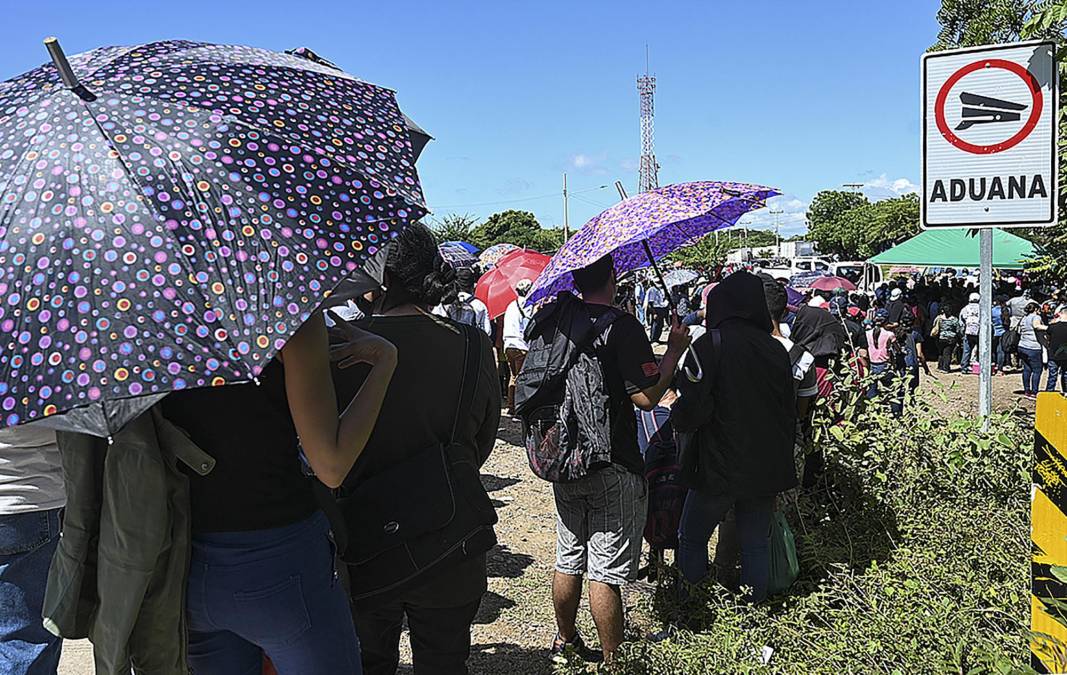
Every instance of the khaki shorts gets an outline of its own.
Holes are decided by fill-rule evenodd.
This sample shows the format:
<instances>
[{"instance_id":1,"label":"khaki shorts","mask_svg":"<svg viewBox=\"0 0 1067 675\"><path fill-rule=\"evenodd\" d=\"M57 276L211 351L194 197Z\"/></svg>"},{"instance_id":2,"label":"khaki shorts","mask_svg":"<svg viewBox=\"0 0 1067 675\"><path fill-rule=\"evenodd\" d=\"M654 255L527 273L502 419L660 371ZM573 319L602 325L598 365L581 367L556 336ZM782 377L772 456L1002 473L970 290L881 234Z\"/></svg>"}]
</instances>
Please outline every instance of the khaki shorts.
<instances>
[{"instance_id":1,"label":"khaki shorts","mask_svg":"<svg viewBox=\"0 0 1067 675\"><path fill-rule=\"evenodd\" d=\"M643 534L647 512L648 491L645 478L613 464L581 480L569 483L553 484L557 514L557 544L556 571L573 576L586 575L591 580L611 585L620 586L636 579L639 568Z\"/></svg>"}]
</instances>

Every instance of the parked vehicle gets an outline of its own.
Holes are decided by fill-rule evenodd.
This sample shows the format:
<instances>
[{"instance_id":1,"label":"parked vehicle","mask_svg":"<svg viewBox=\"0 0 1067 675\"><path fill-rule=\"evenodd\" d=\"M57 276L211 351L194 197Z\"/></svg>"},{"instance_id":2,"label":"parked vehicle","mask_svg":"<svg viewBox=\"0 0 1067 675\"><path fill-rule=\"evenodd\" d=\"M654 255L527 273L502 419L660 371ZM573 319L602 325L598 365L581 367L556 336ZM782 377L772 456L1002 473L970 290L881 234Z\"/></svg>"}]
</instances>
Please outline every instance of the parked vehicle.
<instances>
[{"instance_id":1,"label":"parked vehicle","mask_svg":"<svg viewBox=\"0 0 1067 675\"><path fill-rule=\"evenodd\" d=\"M829 273L849 280L856 284L859 290L866 293L872 293L883 280L882 272L880 266L862 261L843 261L831 263Z\"/></svg>"},{"instance_id":2,"label":"parked vehicle","mask_svg":"<svg viewBox=\"0 0 1067 675\"><path fill-rule=\"evenodd\" d=\"M763 268L762 271L778 279L790 279L798 274L811 273L830 274L830 261L820 257L812 256L792 258L787 265L779 265L772 267Z\"/></svg>"}]
</instances>

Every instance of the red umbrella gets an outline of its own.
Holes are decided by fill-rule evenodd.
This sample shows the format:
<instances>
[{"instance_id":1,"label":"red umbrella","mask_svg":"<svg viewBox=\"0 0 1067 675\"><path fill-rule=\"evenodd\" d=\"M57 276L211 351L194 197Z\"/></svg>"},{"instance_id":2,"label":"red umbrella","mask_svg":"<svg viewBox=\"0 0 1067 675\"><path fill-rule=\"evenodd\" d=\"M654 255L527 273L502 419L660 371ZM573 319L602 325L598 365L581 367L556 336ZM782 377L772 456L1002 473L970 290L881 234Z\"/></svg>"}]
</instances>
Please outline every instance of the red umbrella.
<instances>
[{"instance_id":1,"label":"red umbrella","mask_svg":"<svg viewBox=\"0 0 1067 675\"><path fill-rule=\"evenodd\" d=\"M521 280L535 281L551 260L551 257L532 250L520 249L509 253L499 260L494 268L482 276L476 285L475 296L485 304L488 309L490 319L495 319L504 314L509 304L517 298L515 288Z\"/></svg>"},{"instance_id":2,"label":"red umbrella","mask_svg":"<svg viewBox=\"0 0 1067 675\"><path fill-rule=\"evenodd\" d=\"M833 291L839 289L843 289L847 291L853 291L857 289L856 285L847 279L835 276L825 276L819 278L810 284L811 289L823 291Z\"/></svg>"}]
</instances>

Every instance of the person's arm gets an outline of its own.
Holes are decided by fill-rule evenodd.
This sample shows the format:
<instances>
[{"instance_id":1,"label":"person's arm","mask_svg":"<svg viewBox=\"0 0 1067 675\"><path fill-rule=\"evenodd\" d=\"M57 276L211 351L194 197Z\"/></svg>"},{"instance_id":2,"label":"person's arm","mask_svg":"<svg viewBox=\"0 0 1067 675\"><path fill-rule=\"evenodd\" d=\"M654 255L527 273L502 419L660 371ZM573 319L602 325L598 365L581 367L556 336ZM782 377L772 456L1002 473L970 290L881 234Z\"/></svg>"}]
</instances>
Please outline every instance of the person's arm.
<instances>
[{"instance_id":1,"label":"person's arm","mask_svg":"<svg viewBox=\"0 0 1067 675\"><path fill-rule=\"evenodd\" d=\"M482 341L482 357L479 369L479 387L488 391L485 413L481 425L475 435L475 447L479 468L487 460L495 445L501 414L501 386L497 371L496 361L487 341Z\"/></svg>"},{"instance_id":2,"label":"person's arm","mask_svg":"<svg viewBox=\"0 0 1067 675\"><path fill-rule=\"evenodd\" d=\"M677 366L685 351L688 347L691 339L687 328L680 323L677 316L674 315L668 338L668 348L661 360L659 367L659 379L650 387L631 394L631 401L637 408L647 411L654 409L673 380Z\"/></svg>"},{"instance_id":3,"label":"person's arm","mask_svg":"<svg viewBox=\"0 0 1067 675\"><path fill-rule=\"evenodd\" d=\"M364 449L373 430L397 361L396 348L384 339L349 326L349 343L335 348L333 355L341 357L340 366L345 367L359 363L369 363L372 367L364 383L344 412L338 415L336 396L330 369L330 353L325 323L321 313L315 312L282 348L288 405L304 452L318 479L330 488L339 487Z\"/></svg>"},{"instance_id":4,"label":"person's arm","mask_svg":"<svg viewBox=\"0 0 1067 675\"><path fill-rule=\"evenodd\" d=\"M926 375L931 375L931 372L923 350L922 340L914 339L917 360L924 371Z\"/></svg>"}]
</instances>

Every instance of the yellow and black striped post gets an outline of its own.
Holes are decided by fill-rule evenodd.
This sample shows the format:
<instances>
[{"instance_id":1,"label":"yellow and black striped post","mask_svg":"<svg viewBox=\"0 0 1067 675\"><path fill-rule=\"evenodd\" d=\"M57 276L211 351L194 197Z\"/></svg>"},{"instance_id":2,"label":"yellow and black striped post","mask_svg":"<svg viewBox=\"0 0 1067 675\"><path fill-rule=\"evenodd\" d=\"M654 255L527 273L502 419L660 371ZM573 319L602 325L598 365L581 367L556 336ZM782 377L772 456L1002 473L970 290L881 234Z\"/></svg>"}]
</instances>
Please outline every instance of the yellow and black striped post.
<instances>
[{"instance_id":1,"label":"yellow and black striped post","mask_svg":"<svg viewBox=\"0 0 1067 675\"><path fill-rule=\"evenodd\" d=\"M1031 637L1032 666L1039 672L1067 673L1067 560L1067 398L1057 393L1041 393L1037 403L1032 500L1032 539L1033 547L1031 603Z\"/></svg>"}]
</instances>

